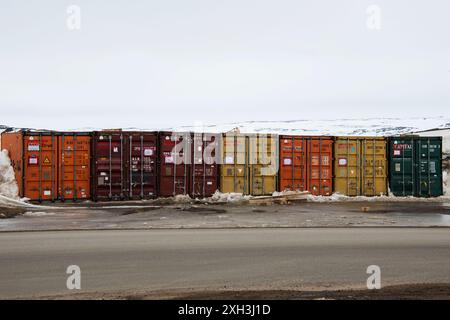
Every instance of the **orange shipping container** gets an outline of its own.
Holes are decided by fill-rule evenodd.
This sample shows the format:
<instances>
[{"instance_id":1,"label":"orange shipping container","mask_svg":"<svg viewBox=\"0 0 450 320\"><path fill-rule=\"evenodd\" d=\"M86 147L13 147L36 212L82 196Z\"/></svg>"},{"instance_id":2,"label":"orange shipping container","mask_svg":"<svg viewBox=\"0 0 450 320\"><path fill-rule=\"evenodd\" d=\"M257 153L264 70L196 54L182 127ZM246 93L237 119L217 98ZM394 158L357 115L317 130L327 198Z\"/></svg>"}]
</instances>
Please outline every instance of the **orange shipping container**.
<instances>
[{"instance_id":1,"label":"orange shipping container","mask_svg":"<svg viewBox=\"0 0 450 320\"><path fill-rule=\"evenodd\" d=\"M280 136L280 171L279 175L280 187L280 191L290 190L293 191L309 191L315 195L331 195L332 191L332 171L333 139L329 137L295 136Z\"/></svg>"},{"instance_id":2,"label":"orange shipping container","mask_svg":"<svg viewBox=\"0 0 450 320\"><path fill-rule=\"evenodd\" d=\"M39 201L48 200L73 200L90 198L90 152L91 136L87 133L75 133L43 131L39 132L29 131L20 131L16 132L2 132L2 147L8 151L15 174L19 189L19 196Z\"/></svg>"}]
</instances>

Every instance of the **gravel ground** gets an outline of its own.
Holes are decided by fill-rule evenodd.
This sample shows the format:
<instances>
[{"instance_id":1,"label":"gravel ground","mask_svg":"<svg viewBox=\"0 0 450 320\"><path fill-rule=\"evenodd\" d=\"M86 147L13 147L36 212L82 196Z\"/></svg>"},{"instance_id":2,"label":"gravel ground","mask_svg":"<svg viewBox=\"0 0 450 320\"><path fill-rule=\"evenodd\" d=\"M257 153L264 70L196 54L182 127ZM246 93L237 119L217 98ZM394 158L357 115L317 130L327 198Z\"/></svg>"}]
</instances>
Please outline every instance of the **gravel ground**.
<instances>
[{"instance_id":1,"label":"gravel ground","mask_svg":"<svg viewBox=\"0 0 450 320\"><path fill-rule=\"evenodd\" d=\"M87 203L76 206L72 204L54 204L50 207L22 210L16 217L9 219L0 219L0 231L49 230L123 229L182 228L242 228L265 227L362 227L383 226L406 227L410 226L427 227L450 227L450 202L421 202L358 202L300 203L289 205L273 205L269 206L241 205L184 204L170 205L148 205L141 202L120 204L102 203L91 204ZM0 213L15 209L0 209Z\"/></svg>"}]
</instances>

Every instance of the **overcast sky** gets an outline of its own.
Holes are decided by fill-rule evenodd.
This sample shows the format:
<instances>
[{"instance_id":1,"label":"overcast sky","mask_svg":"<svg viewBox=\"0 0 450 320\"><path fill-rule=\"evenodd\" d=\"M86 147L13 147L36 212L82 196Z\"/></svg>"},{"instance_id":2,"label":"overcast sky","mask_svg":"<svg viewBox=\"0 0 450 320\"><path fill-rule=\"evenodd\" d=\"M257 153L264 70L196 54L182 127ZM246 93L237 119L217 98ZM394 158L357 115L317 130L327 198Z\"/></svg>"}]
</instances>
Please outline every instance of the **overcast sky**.
<instances>
[{"instance_id":1,"label":"overcast sky","mask_svg":"<svg viewBox=\"0 0 450 320\"><path fill-rule=\"evenodd\" d=\"M115 127L162 127L174 125L191 125L197 122L218 123L246 120L326 119L383 116L450 116L450 2L446 0L389 0L385 1L335 0L164 0L129 1L83 0L0 0L0 124L44 128ZM81 8L81 30L69 30L67 23L73 28L77 15L66 11L71 4ZM366 11L370 5L376 5L381 9L380 16ZM380 30L372 29L379 24Z\"/></svg>"}]
</instances>

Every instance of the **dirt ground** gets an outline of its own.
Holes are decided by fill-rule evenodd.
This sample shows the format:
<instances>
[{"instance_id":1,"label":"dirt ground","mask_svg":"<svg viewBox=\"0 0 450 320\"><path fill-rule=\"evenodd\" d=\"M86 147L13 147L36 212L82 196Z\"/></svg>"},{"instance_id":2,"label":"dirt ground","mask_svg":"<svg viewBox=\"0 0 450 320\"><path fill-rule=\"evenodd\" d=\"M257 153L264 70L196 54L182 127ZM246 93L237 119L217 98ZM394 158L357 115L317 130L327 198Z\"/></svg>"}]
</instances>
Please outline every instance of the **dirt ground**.
<instances>
[{"instance_id":1,"label":"dirt ground","mask_svg":"<svg viewBox=\"0 0 450 320\"><path fill-rule=\"evenodd\" d=\"M187 228L242 228L265 227L361 227L381 226L406 227L450 227L450 202L425 202L336 202L320 203L310 202L287 205L275 205L265 206L224 204L218 205L189 203L172 205L161 205L137 203L112 204L108 203L81 203L77 205L56 203L46 207L29 209L0 209L0 213L8 215L20 214L13 218L7 219L0 219L0 231L57 230L122 229Z\"/></svg>"},{"instance_id":2,"label":"dirt ground","mask_svg":"<svg viewBox=\"0 0 450 320\"><path fill-rule=\"evenodd\" d=\"M403 285L387 286L379 290L357 289L296 291L297 290L260 290L248 291L244 290L240 291L230 290L215 291L201 290L172 290L145 292L134 292L130 291L126 292L98 293L85 293L70 295L63 295L42 297L38 298L51 300L55 299L104 300L210 300L314 300L446 300L450 299L450 284L409 284Z\"/></svg>"}]
</instances>

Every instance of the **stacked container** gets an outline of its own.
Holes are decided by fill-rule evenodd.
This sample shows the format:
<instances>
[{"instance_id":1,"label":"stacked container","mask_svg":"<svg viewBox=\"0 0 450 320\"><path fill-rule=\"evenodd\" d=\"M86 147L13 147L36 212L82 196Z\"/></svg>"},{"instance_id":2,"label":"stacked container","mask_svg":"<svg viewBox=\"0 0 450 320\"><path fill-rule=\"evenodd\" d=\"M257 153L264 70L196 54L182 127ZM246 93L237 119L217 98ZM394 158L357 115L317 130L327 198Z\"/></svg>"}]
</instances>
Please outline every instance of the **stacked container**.
<instances>
[{"instance_id":1,"label":"stacked container","mask_svg":"<svg viewBox=\"0 0 450 320\"><path fill-rule=\"evenodd\" d=\"M231 132L222 135L222 155L221 157L222 163L220 171L220 190L226 193L231 192L256 195L266 195L271 194L277 190L278 154L278 136L267 134L243 134Z\"/></svg>"},{"instance_id":2,"label":"stacked container","mask_svg":"<svg viewBox=\"0 0 450 320\"><path fill-rule=\"evenodd\" d=\"M39 201L48 200L73 200L90 198L90 179L91 137L90 133L72 132L34 131L21 130L21 131L2 133L2 148L8 151L15 174L19 189L19 196Z\"/></svg>"},{"instance_id":3,"label":"stacked container","mask_svg":"<svg viewBox=\"0 0 450 320\"><path fill-rule=\"evenodd\" d=\"M332 162L333 156L333 139L329 137L293 136L286 136L280 136L280 157L279 161L280 165L279 178L279 191L289 190L294 191L308 191L315 195L331 195L332 191L333 178L332 173L333 166Z\"/></svg>"},{"instance_id":4,"label":"stacked container","mask_svg":"<svg viewBox=\"0 0 450 320\"><path fill-rule=\"evenodd\" d=\"M217 159L220 135L206 133L176 132L160 132L159 140L160 156L159 163L160 167L159 178L159 195L164 196L172 196L181 194L188 195L192 197L204 197L211 196L217 189Z\"/></svg>"},{"instance_id":5,"label":"stacked container","mask_svg":"<svg viewBox=\"0 0 450 320\"><path fill-rule=\"evenodd\" d=\"M334 175L335 173L334 188L335 192L350 196L375 196L387 194L387 144L385 138L377 137L337 137L334 144Z\"/></svg>"},{"instance_id":6,"label":"stacked container","mask_svg":"<svg viewBox=\"0 0 450 320\"><path fill-rule=\"evenodd\" d=\"M100 131L94 132L92 148L93 152L93 178L92 183L94 200L146 199L155 197L157 193L157 150L158 136L156 132L129 132L118 130L116 131Z\"/></svg>"},{"instance_id":7,"label":"stacked container","mask_svg":"<svg viewBox=\"0 0 450 320\"><path fill-rule=\"evenodd\" d=\"M390 189L393 194L397 196L405 196L428 197L439 196L443 194L442 173L442 137L400 136L402 137L390 137L389 142L390 168L389 181Z\"/></svg>"}]
</instances>

